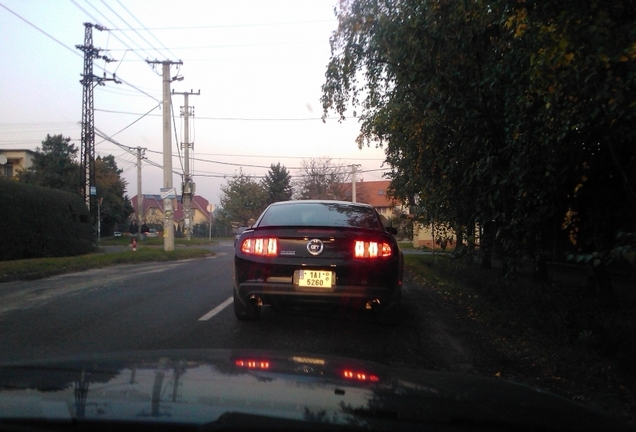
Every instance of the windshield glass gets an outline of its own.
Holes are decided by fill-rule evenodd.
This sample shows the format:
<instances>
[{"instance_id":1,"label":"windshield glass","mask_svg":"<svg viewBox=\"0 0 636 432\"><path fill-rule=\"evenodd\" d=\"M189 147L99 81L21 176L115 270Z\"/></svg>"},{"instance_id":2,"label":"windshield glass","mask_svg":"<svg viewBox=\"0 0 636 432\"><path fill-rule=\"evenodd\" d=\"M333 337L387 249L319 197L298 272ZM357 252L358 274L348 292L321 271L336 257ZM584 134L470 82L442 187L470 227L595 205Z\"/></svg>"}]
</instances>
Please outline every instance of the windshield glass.
<instances>
[{"instance_id":1,"label":"windshield glass","mask_svg":"<svg viewBox=\"0 0 636 432\"><path fill-rule=\"evenodd\" d=\"M322 427L333 423L362 428L385 422L388 430L404 430L404 421L425 419L431 425L508 427L508 422L542 421L527 430L558 430L574 416L584 423L589 409L636 428L636 4L636 0L151 0L0 0L1 76L0 103L0 430L9 414L168 422L204 411L209 420L237 412L262 420L288 412L293 419ZM511 390L509 381L537 391ZM3 366L23 364L19 372Z\"/></svg>"}]
</instances>

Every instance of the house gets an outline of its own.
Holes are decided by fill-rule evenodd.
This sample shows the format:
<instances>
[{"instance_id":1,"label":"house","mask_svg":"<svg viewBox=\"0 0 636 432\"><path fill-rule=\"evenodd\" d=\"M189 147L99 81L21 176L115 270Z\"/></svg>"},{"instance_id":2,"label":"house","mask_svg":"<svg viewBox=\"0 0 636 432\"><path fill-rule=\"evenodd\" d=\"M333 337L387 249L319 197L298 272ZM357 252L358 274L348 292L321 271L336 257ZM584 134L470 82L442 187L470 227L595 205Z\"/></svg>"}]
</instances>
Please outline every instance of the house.
<instances>
[{"instance_id":1,"label":"house","mask_svg":"<svg viewBox=\"0 0 636 432\"><path fill-rule=\"evenodd\" d=\"M377 210L379 214L388 219L392 218L396 214L402 213L401 201L388 197L387 190L390 185L390 181L386 180L378 181L363 181L356 182L356 202L368 204L372 206ZM344 193L348 200L352 200L352 187L351 183L342 184Z\"/></svg>"},{"instance_id":2,"label":"house","mask_svg":"<svg viewBox=\"0 0 636 432\"><path fill-rule=\"evenodd\" d=\"M142 221L148 224L157 225L163 225L164 221L164 205L163 200L159 194L142 194ZM209 204L208 200L198 195L192 196L192 218L191 227L198 224L210 224L212 216L208 208ZM184 214L183 205L181 201L181 196L176 196L173 215L175 230L180 229L183 233L184 227ZM131 204L136 212L137 208L137 194L131 200ZM134 213L131 218L135 217Z\"/></svg>"},{"instance_id":3,"label":"house","mask_svg":"<svg viewBox=\"0 0 636 432\"><path fill-rule=\"evenodd\" d=\"M17 177L18 172L26 170L32 166L35 153L35 151L24 149L18 150L0 149L0 166L2 166L2 170L0 170L0 176L11 178Z\"/></svg>"}]
</instances>

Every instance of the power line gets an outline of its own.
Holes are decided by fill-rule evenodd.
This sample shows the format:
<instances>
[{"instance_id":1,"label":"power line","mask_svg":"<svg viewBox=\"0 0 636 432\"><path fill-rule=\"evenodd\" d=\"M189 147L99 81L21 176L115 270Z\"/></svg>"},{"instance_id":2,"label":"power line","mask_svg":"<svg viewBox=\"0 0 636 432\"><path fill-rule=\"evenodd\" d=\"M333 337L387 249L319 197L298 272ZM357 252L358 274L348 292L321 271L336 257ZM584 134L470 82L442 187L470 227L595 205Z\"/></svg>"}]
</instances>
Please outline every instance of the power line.
<instances>
[{"instance_id":1,"label":"power line","mask_svg":"<svg viewBox=\"0 0 636 432\"><path fill-rule=\"evenodd\" d=\"M161 30L199 30L204 29L227 28L257 27L279 26L286 25L302 25L318 23L334 23L335 19L333 20L319 20L307 21L289 22L267 23L245 24L232 24L224 25L202 26L161 27L149 28L143 28L146 30L154 30L152 31ZM119 29L119 31L133 31L136 29L130 28L128 29Z\"/></svg>"},{"instance_id":2,"label":"power line","mask_svg":"<svg viewBox=\"0 0 636 432\"><path fill-rule=\"evenodd\" d=\"M116 0L119 5L140 25L141 25L144 30L146 31L169 53L172 57L177 58L170 50L170 49L165 47L161 41L151 32L140 22L138 18L127 9L120 1L121 0ZM132 29L130 30L137 31L133 29Z\"/></svg>"},{"instance_id":3,"label":"power line","mask_svg":"<svg viewBox=\"0 0 636 432\"><path fill-rule=\"evenodd\" d=\"M83 56L73 49L69 47L48 33L38 27L15 12L10 9L6 6L0 2L0 6L7 10L9 12L17 17L35 29L56 42L63 47L79 57L83 59Z\"/></svg>"},{"instance_id":4,"label":"power line","mask_svg":"<svg viewBox=\"0 0 636 432\"><path fill-rule=\"evenodd\" d=\"M197 119L220 121L289 121L322 121L323 119L320 117L280 118L256 118L234 117L213 117L197 116ZM98 111L117 114L134 115L143 115L140 113L131 112L115 110L95 109ZM340 117L327 117L325 120L340 120ZM161 114L151 114L151 116L161 116ZM350 119L355 117L345 117L345 119L349 118Z\"/></svg>"},{"instance_id":5,"label":"power line","mask_svg":"<svg viewBox=\"0 0 636 432\"><path fill-rule=\"evenodd\" d=\"M40 28L34 24L24 18L0 2L0 6L27 24L43 34L63 47L71 52L78 57L83 58L83 56L76 51L59 40L50 34ZM124 79L118 76L118 80L134 89L158 102L160 102L159 100L151 95L128 82ZM105 68L99 65L94 65L98 68L105 72L108 72Z\"/></svg>"},{"instance_id":6,"label":"power line","mask_svg":"<svg viewBox=\"0 0 636 432\"><path fill-rule=\"evenodd\" d=\"M102 3L125 24L130 27L130 24L106 3L102 0L101 1ZM150 45L152 50L156 51L161 56L161 52L157 49L152 46L138 31L134 32L146 43ZM133 41L139 48L143 50L140 45ZM129 39L132 41L131 37Z\"/></svg>"},{"instance_id":7,"label":"power line","mask_svg":"<svg viewBox=\"0 0 636 432\"><path fill-rule=\"evenodd\" d=\"M160 100L131 84L125 80L118 76L118 78L121 82L133 88L143 94L149 97L158 102L160 102ZM71 0L72 3L86 14L92 19L97 22L99 21L94 17L83 8L74 1L76 0ZM132 51L136 53L139 57L143 59L136 51L131 48L124 42L120 38L116 37L118 36L112 35L117 39L125 46L127 47ZM97 67L101 69L105 72L109 72L103 67L97 65Z\"/></svg>"},{"instance_id":8,"label":"power line","mask_svg":"<svg viewBox=\"0 0 636 432\"><path fill-rule=\"evenodd\" d=\"M242 154L236 154L214 153L198 153L199 155L212 156L242 157L251 158L262 158L266 157L280 159L308 159L312 156L305 156L307 157L300 156L278 155L260 155L248 154L250 155ZM360 158L356 157L355 160L358 161L384 161L384 159L374 158ZM332 157L331 159L340 160L349 160L352 158L336 158Z\"/></svg>"},{"instance_id":9,"label":"power line","mask_svg":"<svg viewBox=\"0 0 636 432\"><path fill-rule=\"evenodd\" d=\"M79 9L91 18L94 22L98 23L102 20L99 20L88 12L88 11L80 6L75 0L70 1ZM88 5L90 6L99 14L109 23L110 23L112 28L117 26L107 17L92 4L87 1ZM135 50L134 50L126 43L120 38L114 34L113 35L116 39L142 59L144 58ZM131 42L135 43L140 50L145 51L137 44L127 35L126 36Z\"/></svg>"},{"instance_id":10,"label":"power line","mask_svg":"<svg viewBox=\"0 0 636 432\"><path fill-rule=\"evenodd\" d=\"M248 48L254 47L275 46L293 46L300 45L305 46L308 44L325 44L325 39L320 39L322 40L308 41L280 42L264 43L238 44L211 45L203 46L191 46L173 47L170 49L189 50L206 50L210 49L233 48L231 49L247 47ZM110 50L112 52L125 51L124 47Z\"/></svg>"},{"instance_id":11,"label":"power line","mask_svg":"<svg viewBox=\"0 0 636 432\"><path fill-rule=\"evenodd\" d=\"M120 133L127 129L148 115L149 115L149 113L153 111L161 105L162 104L158 104L147 112L128 125L117 132L111 135L111 137L115 136ZM99 144L105 141L101 141Z\"/></svg>"}]
</instances>

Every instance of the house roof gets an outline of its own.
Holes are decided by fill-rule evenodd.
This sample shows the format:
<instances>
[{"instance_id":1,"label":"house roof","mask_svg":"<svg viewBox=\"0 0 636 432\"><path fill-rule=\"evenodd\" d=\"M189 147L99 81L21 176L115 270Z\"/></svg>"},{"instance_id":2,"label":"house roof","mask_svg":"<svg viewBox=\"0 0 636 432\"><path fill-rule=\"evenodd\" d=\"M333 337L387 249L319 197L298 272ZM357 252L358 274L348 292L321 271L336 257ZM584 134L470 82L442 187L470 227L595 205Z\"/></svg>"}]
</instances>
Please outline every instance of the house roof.
<instances>
[{"instance_id":1,"label":"house roof","mask_svg":"<svg viewBox=\"0 0 636 432\"><path fill-rule=\"evenodd\" d=\"M156 208L163 212L163 200L159 194L143 194L143 202L142 200L143 208L143 214L146 214L147 210L152 208ZM192 198L192 203L191 205L192 209L197 209L203 213L208 218L210 217L210 213L207 209L209 204L208 200L198 195L194 195ZM177 196L176 199L177 203L177 207L174 212L174 220L181 220L184 216L183 205L181 201L181 196ZM131 203L134 209L137 210L137 194L131 198Z\"/></svg>"},{"instance_id":2,"label":"house roof","mask_svg":"<svg viewBox=\"0 0 636 432\"><path fill-rule=\"evenodd\" d=\"M376 208L389 207L394 207L400 204L399 200L391 199L387 194L387 189L390 185L390 181L386 180L380 181L364 181L356 182L356 201L362 203L368 204ZM345 183L343 187L348 198L352 197L351 183Z\"/></svg>"}]
</instances>

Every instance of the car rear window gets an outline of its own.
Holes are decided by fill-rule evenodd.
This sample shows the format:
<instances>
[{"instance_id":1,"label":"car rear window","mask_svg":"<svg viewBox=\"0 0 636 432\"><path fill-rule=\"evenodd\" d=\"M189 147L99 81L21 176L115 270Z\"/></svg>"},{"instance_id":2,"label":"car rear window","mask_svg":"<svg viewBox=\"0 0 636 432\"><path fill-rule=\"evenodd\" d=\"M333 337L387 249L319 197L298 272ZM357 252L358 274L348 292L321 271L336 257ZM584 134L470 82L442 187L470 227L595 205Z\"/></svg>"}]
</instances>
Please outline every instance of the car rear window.
<instances>
[{"instance_id":1,"label":"car rear window","mask_svg":"<svg viewBox=\"0 0 636 432\"><path fill-rule=\"evenodd\" d=\"M258 226L260 227L271 226L321 226L344 227L353 227L371 229L382 229L382 225L374 208L351 205L344 203L296 203L294 204L276 205L269 207L260 220Z\"/></svg>"}]
</instances>

